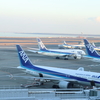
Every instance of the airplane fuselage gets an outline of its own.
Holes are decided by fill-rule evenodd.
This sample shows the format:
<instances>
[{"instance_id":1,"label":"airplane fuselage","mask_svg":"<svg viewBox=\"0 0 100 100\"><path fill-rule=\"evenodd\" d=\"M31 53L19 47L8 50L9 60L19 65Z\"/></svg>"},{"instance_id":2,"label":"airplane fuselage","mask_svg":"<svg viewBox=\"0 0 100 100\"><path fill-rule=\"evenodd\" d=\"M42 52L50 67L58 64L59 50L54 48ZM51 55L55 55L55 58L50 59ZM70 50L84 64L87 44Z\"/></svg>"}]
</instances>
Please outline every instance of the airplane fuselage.
<instances>
[{"instance_id":1,"label":"airplane fuselage","mask_svg":"<svg viewBox=\"0 0 100 100\"><path fill-rule=\"evenodd\" d=\"M67 69L61 68L51 67L45 66L33 65L32 63L26 54L19 45L16 45L17 48L20 61L20 65L21 65L19 68L21 67L25 69L26 71L27 72L28 72L34 75L38 75L40 77L52 77L51 81L52 80L56 80L59 81L58 87L59 86L61 88L63 88L71 86L71 81L72 82L74 82L87 85L96 86L100 86L100 73L92 72L85 71L81 68L80 68L77 70ZM90 52L95 52L93 51L95 50L91 49L92 51ZM88 47L89 49L89 45L87 45ZM75 83L72 83L73 84Z\"/></svg>"},{"instance_id":2,"label":"airplane fuselage","mask_svg":"<svg viewBox=\"0 0 100 100\"><path fill-rule=\"evenodd\" d=\"M69 81L73 80L80 84L87 85L91 85L91 81L94 81L96 86L100 86L100 74L95 72L82 71L69 69L56 68L52 67L42 66L35 65L37 66L39 66L34 69L30 68L32 69L28 68L25 68L27 73L40 77L40 72L42 75L42 77L49 77L57 79L57 78L63 80L61 79L66 80L71 80Z\"/></svg>"},{"instance_id":3,"label":"airplane fuselage","mask_svg":"<svg viewBox=\"0 0 100 100\"><path fill-rule=\"evenodd\" d=\"M48 50L44 50L46 51L41 50L38 52L39 54L51 56L56 56L60 57L58 56L62 57L66 55L66 56L69 55L73 55L71 54L75 55L75 54L83 56L84 54L85 56L85 52L81 50L71 49L69 50L65 49L67 50L63 50L53 49L54 50L50 49Z\"/></svg>"},{"instance_id":4,"label":"airplane fuselage","mask_svg":"<svg viewBox=\"0 0 100 100\"><path fill-rule=\"evenodd\" d=\"M60 49L61 48L70 48L68 49L74 48L72 49L78 48L76 49L84 48L86 46L84 45L79 45L81 44L74 45L70 45L64 44L62 45L58 45Z\"/></svg>"}]
</instances>

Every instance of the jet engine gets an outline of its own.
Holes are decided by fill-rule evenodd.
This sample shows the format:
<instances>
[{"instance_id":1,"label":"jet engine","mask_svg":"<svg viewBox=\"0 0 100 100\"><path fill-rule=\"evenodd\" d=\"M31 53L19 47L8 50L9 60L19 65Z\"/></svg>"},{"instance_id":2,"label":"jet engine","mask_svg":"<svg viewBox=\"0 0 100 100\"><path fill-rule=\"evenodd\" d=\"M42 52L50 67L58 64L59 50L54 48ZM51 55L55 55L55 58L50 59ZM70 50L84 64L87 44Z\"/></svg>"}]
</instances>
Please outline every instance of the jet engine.
<instances>
[{"instance_id":1,"label":"jet engine","mask_svg":"<svg viewBox=\"0 0 100 100\"><path fill-rule=\"evenodd\" d=\"M51 86L54 88L72 88L73 86L73 84L69 82L64 81L60 81L58 84Z\"/></svg>"},{"instance_id":2,"label":"jet engine","mask_svg":"<svg viewBox=\"0 0 100 100\"><path fill-rule=\"evenodd\" d=\"M64 81L60 81L58 85L60 89L61 88L69 88L73 87L73 84L69 82Z\"/></svg>"},{"instance_id":3,"label":"jet engine","mask_svg":"<svg viewBox=\"0 0 100 100\"><path fill-rule=\"evenodd\" d=\"M83 57L79 54L76 54L74 57L74 59L81 59Z\"/></svg>"}]
</instances>

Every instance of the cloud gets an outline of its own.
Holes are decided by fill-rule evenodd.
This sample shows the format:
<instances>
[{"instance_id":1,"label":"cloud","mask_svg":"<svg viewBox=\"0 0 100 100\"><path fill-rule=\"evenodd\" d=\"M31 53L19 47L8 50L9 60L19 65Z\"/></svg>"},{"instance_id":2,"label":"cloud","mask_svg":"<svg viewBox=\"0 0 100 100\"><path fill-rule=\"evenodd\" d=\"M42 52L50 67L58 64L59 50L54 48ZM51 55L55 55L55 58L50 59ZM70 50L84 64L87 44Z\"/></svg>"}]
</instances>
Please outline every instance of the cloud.
<instances>
[{"instance_id":1,"label":"cloud","mask_svg":"<svg viewBox=\"0 0 100 100\"><path fill-rule=\"evenodd\" d=\"M96 21L100 22L100 16L96 18Z\"/></svg>"},{"instance_id":2,"label":"cloud","mask_svg":"<svg viewBox=\"0 0 100 100\"><path fill-rule=\"evenodd\" d=\"M88 20L93 21L95 21L100 22L100 16L98 17L92 17L88 18Z\"/></svg>"}]
</instances>

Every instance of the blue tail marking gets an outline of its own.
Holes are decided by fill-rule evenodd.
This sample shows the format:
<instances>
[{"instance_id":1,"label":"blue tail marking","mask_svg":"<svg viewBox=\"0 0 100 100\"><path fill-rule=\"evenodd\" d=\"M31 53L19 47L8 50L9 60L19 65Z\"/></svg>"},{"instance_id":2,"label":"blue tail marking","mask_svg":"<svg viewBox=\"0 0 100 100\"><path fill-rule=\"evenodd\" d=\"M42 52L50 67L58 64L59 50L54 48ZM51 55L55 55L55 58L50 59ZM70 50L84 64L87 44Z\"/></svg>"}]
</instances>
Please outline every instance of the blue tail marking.
<instances>
[{"instance_id":1,"label":"blue tail marking","mask_svg":"<svg viewBox=\"0 0 100 100\"><path fill-rule=\"evenodd\" d=\"M43 43L42 43L41 39L37 38L38 45L40 50L44 51L47 50L47 49Z\"/></svg>"},{"instance_id":2,"label":"blue tail marking","mask_svg":"<svg viewBox=\"0 0 100 100\"><path fill-rule=\"evenodd\" d=\"M100 56L94 48L93 45L88 42L88 40L84 39L84 43L85 43L86 50L89 56L96 58L100 58Z\"/></svg>"},{"instance_id":3,"label":"blue tail marking","mask_svg":"<svg viewBox=\"0 0 100 100\"><path fill-rule=\"evenodd\" d=\"M21 67L30 67L28 68L33 67L33 65L28 57L24 51L21 47L20 45L16 45L17 51L18 51L18 55L20 60L20 63Z\"/></svg>"},{"instance_id":4,"label":"blue tail marking","mask_svg":"<svg viewBox=\"0 0 100 100\"><path fill-rule=\"evenodd\" d=\"M20 45L16 45L16 46L18 53L19 58L21 66L22 67L26 69L28 69L32 71L39 71L37 72L45 71L43 72L50 71L42 68L40 68L38 67L32 64L32 63L24 51L21 47Z\"/></svg>"},{"instance_id":5,"label":"blue tail marking","mask_svg":"<svg viewBox=\"0 0 100 100\"><path fill-rule=\"evenodd\" d=\"M65 41L62 43L65 45L67 45Z\"/></svg>"},{"instance_id":6,"label":"blue tail marking","mask_svg":"<svg viewBox=\"0 0 100 100\"><path fill-rule=\"evenodd\" d=\"M20 58L21 67L24 67L26 69L30 69L28 70L35 71L45 73L45 74L57 76L66 78L65 74L57 72L50 70L38 67L33 65L28 57L24 51L21 47L20 45L16 45L16 47L18 52L19 60Z\"/></svg>"}]
</instances>

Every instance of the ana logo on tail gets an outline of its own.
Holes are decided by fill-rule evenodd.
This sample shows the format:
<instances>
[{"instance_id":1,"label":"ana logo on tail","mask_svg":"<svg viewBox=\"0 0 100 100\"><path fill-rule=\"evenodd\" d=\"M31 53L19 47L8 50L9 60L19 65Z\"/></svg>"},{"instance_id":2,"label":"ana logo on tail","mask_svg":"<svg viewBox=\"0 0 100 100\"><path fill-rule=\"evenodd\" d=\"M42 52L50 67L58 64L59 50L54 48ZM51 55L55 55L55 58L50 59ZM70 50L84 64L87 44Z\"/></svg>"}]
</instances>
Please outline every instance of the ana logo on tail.
<instances>
[{"instance_id":1,"label":"ana logo on tail","mask_svg":"<svg viewBox=\"0 0 100 100\"><path fill-rule=\"evenodd\" d=\"M40 41L39 43L43 50L44 47L45 48L44 44Z\"/></svg>"},{"instance_id":2,"label":"ana logo on tail","mask_svg":"<svg viewBox=\"0 0 100 100\"><path fill-rule=\"evenodd\" d=\"M19 51L20 56L21 56L25 63L29 60L27 56L24 51Z\"/></svg>"},{"instance_id":3,"label":"ana logo on tail","mask_svg":"<svg viewBox=\"0 0 100 100\"><path fill-rule=\"evenodd\" d=\"M90 44L85 45L87 46L87 47L90 51L92 53L95 51L92 45Z\"/></svg>"}]
</instances>

